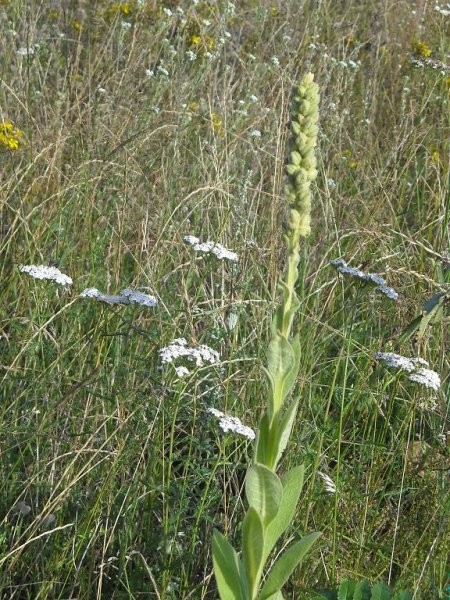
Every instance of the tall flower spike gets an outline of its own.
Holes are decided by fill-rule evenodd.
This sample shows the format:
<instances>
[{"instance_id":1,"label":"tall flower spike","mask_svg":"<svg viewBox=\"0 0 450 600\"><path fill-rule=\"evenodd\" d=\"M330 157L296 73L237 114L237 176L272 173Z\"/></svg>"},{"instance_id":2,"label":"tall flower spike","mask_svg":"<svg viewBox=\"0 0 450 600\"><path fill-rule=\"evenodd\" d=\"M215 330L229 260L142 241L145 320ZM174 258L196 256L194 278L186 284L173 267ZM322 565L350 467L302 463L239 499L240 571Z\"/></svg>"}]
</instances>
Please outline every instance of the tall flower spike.
<instances>
[{"instance_id":1,"label":"tall flower spike","mask_svg":"<svg viewBox=\"0 0 450 600\"><path fill-rule=\"evenodd\" d=\"M297 246L299 236L307 236L310 232L311 195L310 186L317 176L315 149L317 141L320 93L318 86L314 81L314 76L311 72L304 76L295 92L291 110L292 115L290 149L288 162L286 166L288 181L285 191L286 198L290 207L289 229L291 238L295 246Z\"/></svg>"}]
</instances>

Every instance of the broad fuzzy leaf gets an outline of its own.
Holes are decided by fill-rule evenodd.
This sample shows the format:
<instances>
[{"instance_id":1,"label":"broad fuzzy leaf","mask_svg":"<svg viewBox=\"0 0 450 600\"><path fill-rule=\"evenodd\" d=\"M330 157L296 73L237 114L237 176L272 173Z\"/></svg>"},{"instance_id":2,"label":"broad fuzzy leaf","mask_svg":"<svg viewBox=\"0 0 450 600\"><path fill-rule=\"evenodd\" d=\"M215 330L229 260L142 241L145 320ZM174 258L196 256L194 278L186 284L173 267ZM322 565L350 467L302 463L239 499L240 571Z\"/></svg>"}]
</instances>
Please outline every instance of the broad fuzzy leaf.
<instances>
[{"instance_id":1,"label":"broad fuzzy leaf","mask_svg":"<svg viewBox=\"0 0 450 600\"><path fill-rule=\"evenodd\" d=\"M394 594L393 599L394 600L412 600L414 595L410 592L406 590L399 590Z\"/></svg>"},{"instance_id":2,"label":"broad fuzzy leaf","mask_svg":"<svg viewBox=\"0 0 450 600\"><path fill-rule=\"evenodd\" d=\"M242 564L235 550L221 533L215 530L213 536L213 540L212 547L214 572L219 593L221 600L245 600L247 596L242 593L242 586L245 590L245 582L243 578L243 573Z\"/></svg>"},{"instance_id":3,"label":"broad fuzzy leaf","mask_svg":"<svg viewBox=\"0 0 450 600\"><path fill-rule=\"evenodd\" d=\"M293 368L295 368L295 355L292 347L288 340L280 335L276 335L274 339L270 342L268 352L268 364L267 369L270 376L270 382L273 387L272 391L273 393L271 411L271 417L281 409L282 401L286 395L285 390L285 386L287 381L287 377Z\"/></svg>"},{"instance_id":4,"label":"broad fuzzy leaf","mask_svg":"<svg viewBox=\"0 0 450 600\"><path fill-rule=\"evenodd\" d=\"M372 590L371 600L391 600L391 592L388 586L381 582L373 585Z\"/></svg>"},{"instance_id":5,"label":"broad fuzzy leaf","mask_svg":"<svg viewBox=\"0 0 450 600\"><path fill-rule=\"evenodd\" d=\"M264 531L263 524L256 510L251 506L244 517L242 537L243 537L242 552L244 565L250 594L250 598L253 598L258 587L263 565Z\"/></svg>"},{"instance_id":6,"label":"broad fuzzy leaf","mask_svg":"<svg viewBox=\"0 0 450 600\"><path fill-rule=\"evenodd\" d=\"M371 596L371 588L369 583L367 580L363 580L356 583L353 596L353 600L370 600Z\"/></svg>"},{"instance_id":7,"label":"broad fuzzy leaf","mask_svg":"<svg viewBox=\"0 0 450 600\"><path fill-rule=\"evenodd\" d=\"M276 455L275 456L273 467L275 469L288 443L295 420L299 401L297 398L296 400L292 401L288 408L281 419L279 425L279 429L277 433Z\"/></svg>"},{"instance_id":8,"label":"broad fuzzy leaf","mask_svg":"<svg viewBox=\"0 0 450 600\"><path fill-rule=\"evenodd\" d=\"M266 580L259 596L257 600L266 600L279 591L286 582L291 574L310 549L313 544L321 534L319 533L312 533L291 545L281 556L276 562L272 568Z\"/></svg>"},{"instance_id":9,"label":"broad fuzzy leaf","mask_svg":"<svg viewBox=\"0 0 450 600\"><path fill-rule=\"evenodd\" d=\"M355 583L350 580L345 580L340 584L338 592L338 600L353 600L353 596L355 588Z\"/></svg>"},{"instance_id":10,"label":"broad fuzzy leaf","mask_svg":"<svg viewBox=\"0 0 450 600\"><path fill-rule=\"evenodd\" d=\"M278 511L282 497L283 491L282 483L276 474L264 465L256 463L250 467L247 473L245 484L246 495L249 505L256 510L265 526L273 520Z\"/></svg>"},{"instance_id":11,"label":"broad fuzzy leaf","mask_svg":"<svg viewBox=\"0 0 450 600\"><path fill-rule=\"evenodd\" d=\"M267 527L264 551L264 561L268 556L280 537L286 530L292 522L303 485L304 475L304 467L302 465L293 468L286 473L282 479L283 491L282 498L277 515L273 521Z\"/></svg>"}]
</instances>

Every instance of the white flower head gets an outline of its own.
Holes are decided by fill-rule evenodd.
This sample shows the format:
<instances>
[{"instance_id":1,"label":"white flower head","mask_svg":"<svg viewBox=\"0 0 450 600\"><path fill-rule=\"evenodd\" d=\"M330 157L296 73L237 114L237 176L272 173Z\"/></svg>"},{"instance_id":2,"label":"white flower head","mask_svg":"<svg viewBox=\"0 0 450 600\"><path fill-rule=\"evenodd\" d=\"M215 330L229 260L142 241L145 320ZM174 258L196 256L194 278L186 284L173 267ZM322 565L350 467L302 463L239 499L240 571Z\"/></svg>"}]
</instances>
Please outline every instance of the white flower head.
<instances>
[{"instance_id":1,"label":"white flower head","mask_svg":"<svg viewBox=\"0 0 450 600\"><path fill-rule=\"evenodd\" d=\"M341 259L334 259L329 263L336 268L339 273L349 275L357 279L377 285L376 290L381 292L391 299L398 300L398 293L392 288L388 287L384 278L378 274L366 272L356 268L348 266L345 260Z\"/></svg>"},{"instance_id":2,"label":"white flower head","mask_svg":"<svg viewBox=\"0 0 450 600\"><path fill-rule=\"evenodd\" d=\"M20 56L30 56L34 55L35 51L35 48L31 46L32 47L21 47L17 49L16 53Z\"/></svg>"},{"instance_id":3,"label":"white flower head","mask_svg":"<svg viewBox=\"0 0 450 600\"><path fill-rule=\"evenodd\" d=\"M184 241L193 246L194 250L201 252L207 253L211 253L221 260L225 259L229 260L233 262L237 262L238 256L234 251L229 250L219 243L209 241L202 243L200 242L199 238L189 235L183 237Z\"/></svg>"},{"instance_id":4,"label":"white flower head","mask_svg":"<svg viewBox=\"0 0 450 600\"><path fill-rule=\"evenodd\" d=\"M177 366L179 367L175 367L175 371L178 378L180 379L185 377L189 375L190 373L190 372L186 367L182 366Z\"/></svg>"},{"instance_id":5,"label":"white flower head","mask_svg":"<svg viewBox=\"0 0 450 600\"><path fill-rule=\"evenodd\" d=\"M391 352L385 353L381 352L377 352L374 356L375 359L384 362L387 367L397 368L408 373L409 380L423 385L436 391L439 390L441 383L440 377L438 373L428 368L429 364L427 361L420 357L414 358L410 358Z\"/></svg>"},{"instance_id":6,"label":"white flower head","mask_svg":"<svg viewBox=\"0 0 450 600\"><path fill-rule=\"evenodd\" d=\"M325 490L330 493L336 493L336 486L332 479L326 474L322 472L318 471L318 474L322 479L324 483Z\"/></svg>"},{"instance_id":7,"label":"white flower head","mask_svg":"<svg viewBox=\"0 0 450 600\"><path fill-rule=\"evenodd\" d=\"M212 414L219 419L219 426L225 433L232 432L242 435L247 438L251 440L255 440L255 434L254 430L247 426L243 425L239 418L226 414L214 408L208 408L208 412Z\"/></svg>"},{"instance_id":8,"label":"white flower head","mask_svg":"<svg viewBox=\"0 0 450 600\"><path fill-rule=\"evenodd\" d=\"M138 291L134 291L130 289L124 289L117 295L104 294L95 288L88 288L82 291L79 297L86 298L92 298L106 303L123 305L138 304L148 308L156 306L158 302L156 298Z\"/></svg>"},{"instance_id":9,"label":"white flower head","mask_svg":"<svg viewBox=\"0 0 450 600\"><path fill-rule=\"evenodd\" d=\"M64 286L67 285L71 285L73 282L72 278L66 275L59 270L55 267L42 265L22 265L18 267L20 271L27 273L31 276L36 279L43 279L55 281L57 283Z\"/></svg>"},{"instance_id":10,"label":"white flower head","mask_svg":"<svg viewBox=\"0 0 450 600\"><path fill-rule=\"evenodd\" d=\"M179 358L184 357L195 362L197 367L202 367L206 363L215 364L220 360L220 356L218 352L205 345L201 345L197 347L188 347L187 342L184 338L174 339L167 347L158 350L163 364L168 364Z\"/></svg>"}]
</instances>

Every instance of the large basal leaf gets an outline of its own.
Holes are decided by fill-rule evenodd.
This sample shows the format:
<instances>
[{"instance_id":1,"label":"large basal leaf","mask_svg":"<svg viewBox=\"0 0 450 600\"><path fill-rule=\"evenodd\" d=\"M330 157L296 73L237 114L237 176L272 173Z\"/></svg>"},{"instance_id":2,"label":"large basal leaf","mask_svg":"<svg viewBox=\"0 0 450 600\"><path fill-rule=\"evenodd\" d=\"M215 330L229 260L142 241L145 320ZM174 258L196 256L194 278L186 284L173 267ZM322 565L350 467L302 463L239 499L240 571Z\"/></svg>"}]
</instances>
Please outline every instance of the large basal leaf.
<instances>
[{"instance_id":1,"label":"large basal leaf","mask_svg":"<svg viewBox=\"0 0 450 600\"><path fill-rule=\"evenodd\" d=\"M372 590L371 600L391 600L391 593L389 588L385 583L380 582L373 585Z\"/></svg>"},{"instance_id":2,"label":"large basal leaf","mask_svg":"<svg viewBox=\"0 0 450 600\"><path fill-rule=\"evenodd\" d=\"M410 591L404 590L399 590L394 594L393 599L394 600L411 600L413 599L413 595Z\"/></svg>"},{"instance_id":3,"label":"large basal leaf","mask_svg":"<svg viewBox=\"0 0 450 600\"><path fill-rule=\"evenodd\" d=\"M245 488L247 500L250 506L256 510L265 526L273 520L277 513L279 508L283 493L283 487L281 481L275 473L265 466L257 463L251 466L248 470L245 482Z\"/></svg>"},{"instance_id":4,"label":"large basal leaf","mask_svg":"<svg viewBox=\"0 0 450 600\"><path fill-rule=\"evenodd\" d=\"M338 600L353 600L353 596L355 588L355 583L350 580L345 580L340 584L338 592Z\"/></svg>"},{"instance_id":5,"label":"large basal leaf","mask_svg":"<svg viewBox=\"0 0 450 600\"><path fill-rule=\"evenodd\" d=\"M243 539L243 560L247 579L250 598L253 598L258 587L263 565L264 531L262 522L256 510L251 506L245 515L243 523L243 531L242 535Z\"/></svg>"},{"instance_id":6,"label":"large basal leaf","mask_svg":"<svg viewBox=\"0 0 450 600\"><path fill-rule=\"evenodd\" d=\"M216 580L219 593L221 600L246 600L246 595L242 595L242 587L246 585L243 579L243 569L239 557L231 545L221 533L216 530L213 535L213 540L212 545L214 573Z\"/></svg>"},{"instance_id":7,"label":"large basal leaf","mask_svg":"<svg viewBox=\"0 0 450 600\"><path fill-rule=\"evenodd\" d=\"M264 551L264 561L268 556L280 537L286 530L292 522L296 509L301 491L303 486L304 474L304 467L303 465L292 468L282 477L283 493L277 515L273 521L267 527Z\"/></svg>"},{"instance_id":8,"label":"large basal leaf","mask_svg":"<svg viewBox=\"0 0 450 600\"><path fill-rule=\"evenodd\" d=\"M321 534L319 533L312 533L291 545L276 562L272 568L266 580L259 596L257 600L267 600L271 596L281 590L281 589L295 569L310 549L313 544Z\"/></svg>"},{"instance_id":9,"label":"large basal leaf","mask_svg":"<svg viewBox=\"0 0 450 600\"><path fill-rule=\"evenodd\" d=\"M367 580L363 580L356 583L354 592L353 596L353 600L370 600L371 596L371 588L369 583Z\"/></svg>"}]
</instances>

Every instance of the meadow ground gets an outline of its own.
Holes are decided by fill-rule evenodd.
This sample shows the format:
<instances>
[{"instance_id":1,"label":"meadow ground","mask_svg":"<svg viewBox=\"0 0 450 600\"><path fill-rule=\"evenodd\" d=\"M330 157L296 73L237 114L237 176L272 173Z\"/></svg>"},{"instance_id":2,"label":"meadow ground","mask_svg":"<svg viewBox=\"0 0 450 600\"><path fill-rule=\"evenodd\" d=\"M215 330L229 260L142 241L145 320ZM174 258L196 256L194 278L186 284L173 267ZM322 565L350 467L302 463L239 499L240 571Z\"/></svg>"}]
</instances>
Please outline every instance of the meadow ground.
<instances>
[{"instance_id":1,"label":"meadow ground","mask_svg":"<svg viewBox=\"0 0 450 600\"><path fill-rule=\"evenodd\" d=\"M262 367L284 262L283 230L286 214L283 192L291 90L305 72L313 71L321 93L318 177L314 189L312 233L303 245L298 291L301 307L297 322L302 348L300 375L295 392L301 399L295 430L281 468L303 461L308 473L299 511L288 537L320 529L323 537L284 590L286 599L314 597L310 589L334 589L343 578L379 580L411 589L419 600L445 599L450 545L448 475L450 421L448 411L449 183L450 5L444 3L316 0L210 1L53 2L0 0L0 298L1 389L0 418L0 597L11 599L98 598L217 599L211 563L211 538L214 527L238 540L243 511L242 484L252 445L246 437L222 431L209 407L235 415L251 428L257 426L267 390ZM442 380L432 388L375 359L377 351L424 358ZM364 271L381 274L398 295L397 301L381 293L372 283L339 272L329 262L339 258ZM181 337L191 349L204 344L219 354L186 356L164 363L160 350ZM71 286L31 277L20 265L53 265L73 279ZM221 244L238 256L202 251L183 239L189 235ZM157 306L142 306L120 291L138 290L157 299ZM80 294L91 287L115 296L114 303Z\"/></svg>"}]
</instances>

